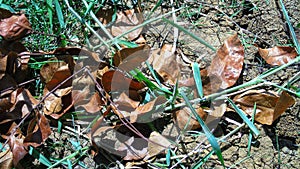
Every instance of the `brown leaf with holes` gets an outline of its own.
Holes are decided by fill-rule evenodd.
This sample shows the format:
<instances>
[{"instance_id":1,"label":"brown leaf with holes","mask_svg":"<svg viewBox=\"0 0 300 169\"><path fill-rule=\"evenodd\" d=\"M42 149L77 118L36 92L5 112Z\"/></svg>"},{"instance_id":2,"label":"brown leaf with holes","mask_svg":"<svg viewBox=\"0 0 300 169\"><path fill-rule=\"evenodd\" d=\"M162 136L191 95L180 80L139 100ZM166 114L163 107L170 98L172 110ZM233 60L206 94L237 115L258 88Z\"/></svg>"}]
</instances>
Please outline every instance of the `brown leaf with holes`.
<instances>
[{"instance_id":1,"label":"brown leaf with holes","mask_svg":"<svg viewBox=\"0 0 300 169\"><path fill-rule=\"evenodd\" d=\"M208 75L211 81L216 78L221 80L220 88L225 89L234 85L239 77L243 67L244 57L244 49L239 39L237 34L235 34L227 39L222 46L217 52L217 54L213 59L207 71L208 71Z\"/></svg>"},{"instance_id":2,"label":"brown leaf with holes","mask_svg":"<svg viewBox=\"0 0 300 169\"><path fill-rule=\"evenodd\" d=\"M179 64L176 60L176 56L173 52L172 54L172 45L170 44L166 44L159 50L153 51L149 59L148 60L152 65L154 70L161 76L164 81L173 84L175 84L177 80L180 76L180 72L181 72Z\"/></svg>"},{"instance_id":3,"label":"brown leaf with holes","mask_svg":"<svg viewBox=\"0 0 300 169\"><path fill-rule=\"evenodd\" d=\"M7 150L0 153L0 169L8 169L13 168L13 156L12 152L8 149Z\"/></svg>"},{"instance_id":4,"label":"brown leaf with holes","mask_svg":"<svg viewBox=\"0 0 300 169\"><path fill-rule=\"evenodd\" d=\"M273 92L268 92L264 90L250 90L246 92L241 94L234 97L234 102L240 106L243 111L249 115L252 115L253 111L254 103L258 104L257 105L255 120L256 121L262 124L272 125L272 124L281 114L285 112L287 108L294 104L295 102L294 98L292 97L284 91L282 92L280 96Z\"/></svg>"},{"instance_id":5,"label":"brown leaf with holes","mask_svg":"<svg viewBox=\"0 0 300 169\"><path fill-rule=\"evenodd\" d=\"M18 167L18 162L28 153L25 149L23 145L23 142L24 136L20 134L17 136L16 136L12 134L9 139L8 144L10 147L10 149L13 154L13 164L15 168L16 166L18 169L17 165Z\"/></svg>"},{"instance_id":6,"label":"brown leaf with holes","mask_svg":"<svg viewBox=\"0 0 300 169\"><path fill-rule=\"evenodd\" d=\"M295 49L296 48L284 46L274 46L276 47L266 49L258 48L259 53L262 58L269 64L273 66L279 66L287 63L294 59L298 54L297 53Z\"/></svg>"},{"instance_id":7,"label":"brown leaf with holes","mask_svg":"<svg viewBox=\"0 0 300 169\"><path fill-rule=\"evenodd\" d=\"M145 86L144 84L133 79L126 77L122 72L114 70L110 70L110 71L105 72L102 77L101 83L104 88L106 92L114 91L127 90L131 89L136 90L140 90L144 88Z\"/></svg>"},{"instance_id":8,"label":"brown leaf with holes","mask_svg":"<svg viewBox=\"0 0 300 169\"><path fill-rule=\"evenodd\" d=\"M23 142L23 145L26 147L30 146L37 147L39 146L48 138L51 133L51 129L48 121L44 115L38 112L37 111L35 118L30 121L28 126L27 133L27 134Z\"/></svg>"},{"instance_id":9,"label":"brown leaf with holes","mask_svg":"<svg viewBox=\"0 0 300 169\"><path fill-rule=\"evenodd\" d=\"M5 40L10 41L16 40L21 38L28 34L30 32L31 28L31 26L28 20L25 15L26 14L14 14L10 15L7 11L1 10L1 13L5 12L5 16L1 16L0 19L0 34Z\"/></svg>"},{"instance_id":10,"label":"brown leaf with holes","mask_svg":"<svg viewBox=\"0 0 300 169\"><path fill-rule=\"evenodd\" d=\"M139 10L133 9L128 10L122 11L117 13L117 18L115 24L112 26L111 31L113 36L118 36L129 30L142 23L143 21L143 15ZM139 36L143 29L144 28L139 28L123 36L126 38L130 41L135 39Z\"/></svg>"},{"instance_id":11,"label":"brown leaf with holes","mask_svg":"<svg viewBox=\"0 0 300 169\"><path fill-rule=\"evenodd\" d=\"M197 129L201 127L199 123L192 113L190 109L187 107L185 107L175 112L174 116L175 120L175 122L181 130L188 130L193 129L191 130ZM199 108L196 109L196 110L199 116L205 121L207 116L207 112L206 114L201 107Z\"/></svg>"},{"instance_id":12,"label":"brown leaf with holes","mask_svg":"<svg viewBox=\"0 0 300 169\"><path fill-rule=\"evenodd\" d=\"M114 55L113 60L114 65L118 67L120 69L125 71L129 71L134 69L141 65L141 63L145 62L149 57L150 51L150 46L146 45L142 45L134 48L126 48L119 51Z\"/></svg>"}]
</instances>

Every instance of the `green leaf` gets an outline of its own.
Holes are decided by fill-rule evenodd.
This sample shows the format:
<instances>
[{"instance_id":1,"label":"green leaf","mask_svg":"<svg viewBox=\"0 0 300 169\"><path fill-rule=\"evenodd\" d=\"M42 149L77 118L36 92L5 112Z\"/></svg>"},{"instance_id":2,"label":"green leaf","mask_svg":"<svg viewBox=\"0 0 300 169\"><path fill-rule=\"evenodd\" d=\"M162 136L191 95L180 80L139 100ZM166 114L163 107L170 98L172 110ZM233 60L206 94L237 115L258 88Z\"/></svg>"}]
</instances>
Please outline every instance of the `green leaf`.
<instances>
[{"instance_id":1,"label":"green leaf","mask_svg":"<svg viewBox=\"0 0 300 169\"><path fill-rule=\"evenodd\" d=\"M193 64L192 62L192 67L194 79L196 84L197 90L200 97L201 98L203 98L204 97L202 83L201 75L199 65L198 63L194 62Z\"/></svg>"},{"instance_id":2,"label":"green leaf","mask_svg":"<svg viewBox=\"0 0 300 169\"><path fill-rule=\"evenodd\" d=\"M187 106L189 107L192 113L197 120L201 126L206 136L212 147L218 158L222 164L225 169L225 167L224 160L222 155L221 150L216 138L213 135L210 131L208 127L207 127L205 123L201 118L196 111L192 106L185 94L182 92L180 92L180 93L185 101Z\"/></svg>"},{"instance_id":3,"label":"green leaf","mask_svg":"<svg viewBox=\"0 0 300 169\"><path fill-rule=\"evenodd\" d=\"M63 28L61 29L65 28L65 24L63 15L61 7L58 1L59 0L54 0L54 3L56 11L60 25L60 28Z\"/></svg>"},{"instance_id":4,"label":"green leaf","mask_svg":"<svg viewBox=\"0 0 300 169\"><path fill-rule=\"evenodd\" d=\"M242 110L237 107L231 99L227 98L227 99L230 104L235 110L244 121L249 127L253 133L257 136L261 133L259 131L255 126L247 117L242 111Z\"/></svg>"}]
</instances>

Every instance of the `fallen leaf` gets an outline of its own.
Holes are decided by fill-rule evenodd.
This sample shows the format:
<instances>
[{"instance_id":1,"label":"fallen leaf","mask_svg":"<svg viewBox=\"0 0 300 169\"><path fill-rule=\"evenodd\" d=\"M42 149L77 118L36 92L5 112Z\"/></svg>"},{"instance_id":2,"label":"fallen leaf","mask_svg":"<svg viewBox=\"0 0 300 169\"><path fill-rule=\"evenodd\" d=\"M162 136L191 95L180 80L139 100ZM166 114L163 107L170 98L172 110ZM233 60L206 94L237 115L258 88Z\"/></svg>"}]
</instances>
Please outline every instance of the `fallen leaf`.
<instances>
[{"instance_id":1,"label":"fallen leaf","mask_svg":"<svg viewBox=\"0 0 300 169\"><path fill-rule=\"evenodd\" d=\"M244 57L244 49L237 35L238 34L235 34L227 39L224 43L220 49L218 49L217 54L213 59L207 71L208 71L208 75L211 81L216 78L221 80L220 88L225 89L234 85L239 77L243 67Z\"/></svg>"},{"instance_id":2,"label":"fallen leaf","mask_svg":"<svg viewBox=\"0 0 300 169\"><path fill-rule=\"evenodd\" d=\"M140 90L144 88L145 86L144 84L137 81L133 79L126 77L125 76L122 72L114 70L110 70L110 71L105 72L102 77L101 83L104 88L106 92L123 90L127 90L131 89L136 90Z\"/></svg>"},{"instance_id":3,"label":"fallen leaf","mask_svg":"<svg viewBox=\"0 0 300 169\"><path fill-rule=\"evenodd\" d=\"M266 49L258 48L259 53L262 58L269 64L273 66L279 66L287 63L294 59L298 54L297 53L294 47L280 46L274 46L276 47Z\"/></svg>"},{"instance_id":4,"label":"fallen leaf","mask_svg":"<svg viewBox=\"0 0 300 169\"><path fill-rule=\"evenodd\" d=\"M20 88L11 93L5 102L3 101L5 100L0 100L2 101L0 109L0 124L6 123L12 121L19 120L21 119L31 112L34 106L37 105L38 102L31 94L27 89L24 89Z\"/></svg>"},{"instance_id":5,"label":"fallen leaf","mask_svg":"<svg viewBox=\"0 0 300 169\"><path fill-rule=\"evenodd\" d=\"M8 149L7 150L0 153L0 169L8 169L13 168L13 156L12 152Z\"/></svg>"},{"instance_id":6,"label":"fallen leaf","mask_svg":"<svg viewBox=\"0 0 300 169\"><path fill-rule=\"evenodd\" d=\"M169 83L174 84L176 83L177 79L179 79L181 70L180 69L179 63L176 60L176 56L173 52L172 54L172 45L170 44L166 44L160 49L162 50L157 50L153 52L148 60L152 65L154 70L161 76L164 81Z\"/></svg>"},{"instance_id":7,"label":"fallen leaf","mask_svg":"<svg viewBox=\"0 0 300 169\"><path fill-rule=\"evenodd\" d=\"M142 159L146 156L147 152L147 145L141 143L141 139L137 139L133 137L130 137L129 139L122 143L121 144L118 148L117 150L122 151L126 151L126 156L123 157L123 160L138 160Z\"/></svg>"},{"instance_id":8,"label":"fallen leaf","mask_svg":"<svg viewBox=\"0 0 300 169\"><path fill-rule=\"evenodd\" d=\"M104 103L99 95L98 91L97 93L96 91L91 97L89 102L87 104L81 105L88 113L95 113L100 111L103 107Z\"/></svg>"},{"instance_id":9,"label":"fallen leaf","mask_svg":"<svg viewBox=\"0 0 300 169\"><path fill-rule=\"evenodd\" d=\"M134 111L130 113L130 122L133 123L137 123L135 122L141 123L145 123L150 122L157 118L159 118L159 114L164 111L162 107L157 108L158 105L162 105L161 104L166 102L166 100L164 96L160 96L149 102L143 105L138 106Z\"/></svg>"},{"instance_id":10,"label":"fallen leaf","mask_svg":"<svg viewBox=\"0 0 300 169\"><path fill-rule=\"evenodd\" d=\"M117 13L117 18L115 24L112 26L111 31L113 36L118 36L129 30L142 23L143 21L143 14L137 11L139 10L131 9L129 10L122 11ZM143 29L144 28L139 28L123 36L130 41L135 39L139 36Z\"/></svg>"},{"instance_id":11,"label":"fallen leaf","mask_svg":"<svg viewBox=\"0 0 300 169\"><path fill-rule=\"evenodd\" d=\"M17 166L19 161L28 153L25 149L23 145L23 143L24 135L23 137L20 133L16 138L16 136L12 134L9 139L8 144L10 147L10 149L13 155L13 165L16 167Z\"/></svg>"},{"instance_id":12,"label":"fallen leaf","mask_svg":"<svg viewBox=\"0 0 300 169\"><path fill-rule=\"evenodd\" d=\"M70 77L73 72L71 68L70 70L69 64L63 61L61 61L56 58L53 58L49 60L49 63L47 63L41 68L40 73L43 81L46 85L47 90L51 90L55 87L61 83L69 77ZM72 85L72 81L71 79L66 82L67 83L62 84L60 88L63 88L68 87Z\"/></svg>"},{"instance_id":13,"label":"fallen leaf","mask_svg":"<svg viewBox=\"0 0 300 169\"><path fill-rule=\"evenodd\" d=\"M275 93L268 92L264 90L250 90L246 92L236 96L233 99L236 104L240 105L241 109L248 115L252 115L253 111L254 103L258 104L257 105L255 120L256 121L262 124L272 125L272 124L281 114L285 112L287 108L295 103L295 100L288 94L284 91L282 92L280 96L279 96Z\"/></svg>"},{"instance_id":14,"label":"fallen leaf","mask_svg":"<svg viewBox=\"0 0 300 169\"><path fill-rule=\"evenodd\" d=\"M174 116L175 120L175 122L181 130L192 130L196 129L201 128L201 126L197 120L191 112L191 110L187 107L185 107L175 112ZM207 115L203 110L201 107L199 108L196 109L196 110L198 114L205 122Z\"/></svg>"},{"instance_id":15,"label":"fallen leaf","mask_svg":"<svg viewBox=\"0 0 300 169\"><path fill-rule=\"evenodd\" d=\"M130 112L135 110L138 106L141 103L138 101L132 100L126 93L122 92L120 96L115 100L114 101L114 102L117 106L119 110L124 111Z\"/></svg>"},{"instance_id":16,"label":"fallen leaf","mask_svg":"<svg viewBox=\"0 0 300 169\"><path fill-rule=\"evenodd\" d=\"M146 61L148 59L150 52L150 46L146 45L142 45L134 48L126 48L119 51L114 55L113 60L114 65L118 67L120 69L125 71L129 71L134 69L141 65L141 63Z\"/></svg>"},{"instance_id":17,"label":"fallen leaf","mask_svg":"<svg viewBox=\"0 0 300 169\"><path fill-rule=\"evenodd\" d=\"M2 15L0 21L0 34L5 40L10 41L16 40L21 38L28 34L30 32L31 28L31 26L28 20L25 15L26 14L17 15L15 14L11 15L7 15L7 12L5 12L5 16L7 16L5 19ZM2 12L4 11L2 10L1 10Z\"/></svg>"},{"instance_id":18,"label":"fallen leaf","mask_svg":"<svg viewBox=\"0 0 300 169\"><path fill-rule=\"evenodd\" d=\"M30 121L28 126L27 133L27 134L24 140L23 141L23 145L26 147L30 146L37 147L41 145L49 136L51 133L51 129L48 121L44 115L38 112L37 111L35 118Z\"/></svg>"},{"instance_id":19,"label":"fallen leaf","mask_svg":"<svg viewBox=\"0 0 300 169\"><path fill-rule=\"evenodd\" d=\"M148 145L148 149L146 157L145 156L144 160L150 159L149 158L153 157L162 153L168 148L171 146L171 142L166 138L159 133L155 131L153 131L150 135Z\"/></svg>"}]
</instances>

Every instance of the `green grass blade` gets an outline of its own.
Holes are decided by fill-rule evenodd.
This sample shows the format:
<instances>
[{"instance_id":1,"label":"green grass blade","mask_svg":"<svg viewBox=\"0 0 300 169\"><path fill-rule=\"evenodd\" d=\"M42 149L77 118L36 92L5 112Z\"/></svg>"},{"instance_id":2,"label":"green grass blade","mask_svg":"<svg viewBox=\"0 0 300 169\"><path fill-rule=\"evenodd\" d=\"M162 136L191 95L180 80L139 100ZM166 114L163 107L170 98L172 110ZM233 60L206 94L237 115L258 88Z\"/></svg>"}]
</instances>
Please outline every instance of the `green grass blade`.
<instances>
[{"instance_id":1,"label":"green grass blade","mask_svg":"<svg viewBox=\"0 0 300 169\"><path fill-rule=\"evenodd\" d=\"M148 20L157 8L162 4L163 0L159 0L156 4L151 10L147 17L146 16L146 20Z\"/></svg>"},{"instance_id":2,"label":"green grass blade","mask_svg":"<svg viewBox=\"0 0 300 169\"><path fill-rule=\"evenodd\" d=\"M199 98L203 98L204 97L202 83L200 70L199 65L199 64L195 62L191 64L193 65L192 66L193 74L196 85L198 93L198 95L201 97Z\"/></svg>"},{"instance_id":3,"label":"green grass blade","mask_svg":"<svg viewBox=\"0 0 300 169\"><path fill-rule=\"evenodd\" d=\"M225 167L224 160L222 155L221 150L216 138L213 135L210 131L208 127L207 127L205 123L201 118L196 111L192 106L186 95L182 92L180 92L180 93L185 101L187 106L189 107L192 113L197 120L201 126L206 136L218 158L222 164L225 169Z\"/></svg>"},{"instance_id":4,"label":"green grass blade","mask_svg":"<svg viewBox=\"0 0 300 169\"><path fill-rule=\"evenodd\" d=\"M67 159L68 169L72 169L72 164L70 159Z\"/></svg>"},{"instance_id":5,"label":"green grass blade","mask_svg":"<svg viewBox=\"0 0 300 169\"><path fill-rule=\"evenodd\" d=\"M170 20L163 17L162 20L167 23L172 25L173 26L177 28L181 31L190 36L196 40L209 48L214 51L216 51L216 49L207 42L201 38L195 35L188 30L181 26L171 21Z\"/></svg>"},{"instance_id":6,"label":"green grass blade","mask_svg":"<svg viewBox=\"0 0 300 169\"><path fill-rule=\"evenodd\" d=\"M282 1L283 0L280 0L280 2L282 9L284 15L288 25L289 29L291 35L295 46L298 54L300 54L300 46L298 41L293 27L290 21L288 13L286 10L286 9Z\"/></svg>"},{"instance_id":7,"label":"green grass blade","mask_svg":"<svg viewBox=\"0 0 300 169\"><path fill-rule=\"evenodd\" d=\"M4 4L0 3L0 8L2 8L8 10L13 13L17 13L16 12L11 6Z\"/></svg>"},{"instance_id":8,"label":"green grass blade","mask_svg":"<svg viewBox=\"0 0 300 169\"><path fill-rule=\"evenodd\" d=\"M60 28L65 28L65 24L63 15L61 7L58 1L59 0L54 0L55 7L58 18L60 24Z\"/></svg>"},{"instance_id":9,"label":"green grass blade","mask_svg":"<svg viewBox=\"0 0 300 169\"><path fill-rule=\"evenodd\" d=\"M52 165L52 164L47 158L34 148L35 147L30 146L29 149L29 154L31 155L43 164L48 167Z\"/></svg>"},{"instance_id":10,"label":"green grass blade","mask_svg":"<svg viewBox=\"0 0 300 169\"><path fill-rule=\"evenodd\" d=\"M231 99L227 98L227 99L230 104L235 110L244 121L249 127L256 136L257 136L261 133L259 131L255 126L247 117L242 111L242 110L237 107Z\"/></svg>"},{"instance_id":11,"label":"green grass blade","mask_svg":"<svg viewBox=\"0 0 300 169\"><path fill-rule=\"evenodd\" d=\"M196 163L192 168L195 169L199 168L213 155L214 151L210 151L210 153L209 153L203 158Z\"/></svg>"},{"instance_id":12,"label":"green grass blade","mask_svg":"<svg viewBox=\"0 0 300 169\"><path fill-rule=\"evenodd\" d=\"M167 166L170 166L171 162L171 152L170 148L168 148L166 156L166 162Z\"/></svg>"},{"instance_id":13,"label":"green grass blade","mask_svg":"<svg viewBox=\"0 0 300 169\"><path fill-rule=\"evenodd\" d=\"M50 33L52 33L53 29L53 10L52 6L53 2L52 0L47 0L46 2L48 10L49 23L50 27Z\"/></svg>"},{"instance_id":14,"label":"green grass blade","mask_svg":"<svg viewBox=\"0 0 300 169\"><path fill-rule=\"evenodd\" d=\"M155 71L148 61L145 62L152 75L159 86L162 87L162 84L161 84L159 79L156 74Z\"/></svg>"},{"instance_id":15,"label":"green grass blade","mask_svg":"<svg viewBox=\"0 0 300 169\"><path fill-rule=\"evenodd\" d=\"M249 157L250 155L251 147L253 135L253 133L254 132L250 131L248 141L248 145L247 150L248 148L248 153L247 153ZM254 121L257 107L256 104L256 102L255 102L252 115L252 122L254 125Z\"/></svg>"}]
</instances>

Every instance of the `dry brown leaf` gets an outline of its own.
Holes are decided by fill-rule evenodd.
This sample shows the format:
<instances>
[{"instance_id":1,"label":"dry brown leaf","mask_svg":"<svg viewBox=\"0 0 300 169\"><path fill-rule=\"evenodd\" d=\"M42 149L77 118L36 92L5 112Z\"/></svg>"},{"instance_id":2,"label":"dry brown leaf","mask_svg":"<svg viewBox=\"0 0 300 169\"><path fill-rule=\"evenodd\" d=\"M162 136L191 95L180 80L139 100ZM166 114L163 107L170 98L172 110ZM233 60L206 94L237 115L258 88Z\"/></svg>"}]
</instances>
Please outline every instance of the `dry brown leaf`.
<instances>
[{"instance_id":1,"label":"dry brown leaf","mask_svg":"<svg viewBox=\"0 0 300 169\"><path fill-rule=\"evenodd\" d=\"M166 100L164 96L159 96L152 101L145 104L137 107L132 113L131 111L130 118L130 122L133 123L137 122L142 123L146 123L154 120L163 110L159 109L155 109L157 108L156 106L160 105L165 102L166 102Z\"/></svg>"},{"instance_id":2,"label":"dry brown leaf","mask_svg":"<svg viewBox=\"0 0 300 169\"><path fill-rule=\"evenodd\" d=\"M121 69L121 70L128 71L132 70L135 68L136 68L141 65L141 63L147 60L149 56L150 52L150 46L146 45L143 45L138 47L132 48L126 48L119 51L114 55L113 60L114 65Z\"/></svg>"},{"instance_id":3,"label":"dry brown leaf","mask_svg":"<svg viewBox=\"0 0 300 169\"><path fill-rule=\"evenodd\" d=\"M10 41L16 40L21 38L28 34L30 32L31 28L31 26L28 20L24 14L18 15L14 14L10 16L9 15L5 15L8 17L4 18L5 17L1 16L0 23L0 34L5 40ZM2 12L4 11L2 10L1 10Z\"/></svg>"},{"instance_id":4,"label":"dry brown leaf","mask_svg":"<svg viewBox=\"0 0 300 169\"><path fill-rule=\"evenodd\" d=\"M30 121L29 124L27 131L27 134L23 142L23 145L26 147L31 146L35 147L39 146L48 138L51 133L51 131L49 123L45 116L38 112L37 111L35 118Z\"/></svg>"},{"instance_id":5,"label":"dry brown leaf","mask_svg":"<svg viewBox=\"0 0 300 169\"><path fill-rule=\"evenodd\" d=\"M98 91L97 93L96 91L91 97L89 102L86 104L82 105L83 108L89 113L95 113L100 111L103 107L104 103L99 95Z\"/></svg>"},{"instance_id":6,"label":"dry brown leaf","mask_svg":"<svg viewBox=\"0 0 300 169\"><path fill-rule=\"evenodd\" d=\"M23 137L20 133L20 135L16 137L17 136L13 135L10 136L8 144L9 144L11 152L13 153L13 165L16 167L17 166L19 161L28 153L25 149L23 145L23 143L24 135Z\"/></svg>"},{"instance_id":7,"label":"dry brown leaf","mask_svg":"<svg viewBox=\"0 0 300 169\"><path fill-rule=\"evenodd\" d=\"M274 46L276 47L266 49L258 48L259 53L262 58L269 64L274 66L278 65L279 66L287 63L294 59L298 54L297 53L295 49L296 48L284 46Z\"/></svg>"},{"instance_id":8,"label":"dry brown leaf","mask_svg":"<svg viewBox=\"0 0 300 169\"><path fill-rule=\"evenodd\" d=\"M73 55L84 56L88 56L92 59L97 62L100 62L100 59L97 53L93 52L83 48L71 47L66 47L62 48L58 48L48 54L65 55ZM65 60L66 63L70 64L71 63ZM59 58L60 60L64 60L63 58ZM65 59L69 59L68 57Z\"/></svg>"},{"instance_id":9,"label":"dry brown leaf","mask_svg":"<svg viewBox=\"0 0 300 169\"><path fill-rule=\"evenodd\" d=\"M159 154L164 153L165 150L171 146L171 142L166 138L159 133L155 131L153 131L150 135L148 145L148 151L146 157L143 159L146 160Z\"/></svg>"},{"instance_id":10,"label":"dry brown leaf","mask_svg":"<svg viewBox=\"0 0 300 169\"><path fill-rule=\"evenodd\" d=\"M233 100L234 100L236 104L240 105L241 109L246 113L252 116L254 104L256 101L257 106L255 118L255 122L256 121L263 124L272 125L273 122L283 113L284 113L287 108L295 103L295 100L288 94L285 91L281 93L280 97L275 93L266 92L265 90L250 90L242 94L235 96Z\"/></svg>"},{"instance_id":11,"label":"dry brown leaf","mask_svg":"<svg viewBox=\"0 0 300 169\"><path fill-rule=\"evenodd\" d=\"M12 51L19 54L28 50L26 48L21 42L17 41L8 41L2 40L0 43L0 55L2 52L2 55L6 55L10 52Z\"/></svg>"},{"instance_id":12,"label":"dry brown leaf","mask_svg":"<svg viewBox=\"0 0 300 169\"><path fill-rule=\"evenodd\" d=\"M51 62L44 64L40 71L40 72L42 79L46 84L46 88L49 90L51 90L69 77L70 77L73 72L71 68L70 70L70 64L68 64L62 61L60 61L56 58L53 58L49 60ZM60 88L70 87L72 84L71 78L70 80L63 84L62 85Z\"/></svg>"},{"instance_id":13,"label":"dry brown leaf","mask_svg":"<svg viewBox=\"0 0 300 169\"><path fill-rule=\"evenodd\" d=\"M103 74L102 78L101 83L104 88L106 92L122 90L127 90L131 89L136 90L140 90L144 88L145 86L144 84L137 81L133 79L125 77L125 76L122 72L113 70L110 70Z\"/></svg>"},{"instance_id":14,"label":"dry brown leaf","mask_svg":"<svg viewBox=\"0 0 300 169\"><path fill-rule=\"evenodd\" d=\"M147 152L147 145L140 143L141 139L138 139L138 142L134 137L130 137L130 138L120 145L117 150L120 151L126 151L126 156L123 157L123 160L138 160L142 159L146 156Z\"/></svg>"},{"instance_id":15,"label":"dry brown leaf","mask_svg":"<svg viewBox=\"0 0 300 169\"><path fill-rule=\"evenodd\" d=\"M137 13L138 10L132 9L123 11L117 13L117 18L115 24L112 26L111 31L113 36L117 36L129 30L142 23L143 21L143 16L141 12ZM144 28L140 28L138 29L133 31L129 33L124 36L126 38L130 41L135 39L139 36L143 29Z\"/></svg>"},{"instance_id":16,"label":"dry brown leaf","mask_svg":"<svg viewBox=\"0 0 300 169\"><path fill-rule=\"evenodd\" d=\"M13 167L13 156L12 152L8 149L7 150L0 153L0 169L9 169Z\"/></svg>"},{"instance_id":17,"label":"dry brown leaf","mask_svg":"<svg viewBox=\"0 0 300 169\"><path fill-rule=\"evenodd\" d=\"M152 53L149 59L148 59L151 64L153 65L153 69L161 76L164 81L173 84L175 84L177 80L180 76L180 72L181 72L179 64L176 60L176 56L173 52L172 54L172 45L170 44L166 44L161 48L163 49L159 50L152 52Z\"/></svg>"},{"instance_id":18,"label":"dry brown leaf","mask_svg":"<svg viewBox=\"0 0 300 169\"><path fill-rule=\"evenodd\" d=\"M244 49L239 39L237 34L235 34L227 39L222 46L217 52L217 54L213 59L207 71L208 71L208 75L210 79L210 81L214 81L211 79L220 79L221 81L220 87L221 89L225 89L234 85L239 77L243 67L244 57Z\"/></svg>"},{"instance_id":19,"label":"dry brown leaf","mask_svg":"<svg viewBox=\"0 0 300 169\"><path fill-rule=\"evenodd\" d=\"M72 87L68 87L63 89L58 89L53 93L51 93L46 99L45 97L44 104L44 113L48 115L56 114L62 111L64 107L68 106L67 102L63 102L63 98L63 97L68 97L66 98L64 100L72 99L67 96L71 95L72 89ZM46 96L49 92L46 87L44 90L44 96Z\"/></svg>"},{"instance_id":20,"label":"dry brown leaf","mask_svg":"<svg viewBox=\"0 0 300 169\"><path fill-rule=\"evenodd\" d=\"M11 94L6 102L7 103L2 103L2 105L0 108L0 124L6 123L12 121L19 120L21 119L32 111L33 108L38 102L31 94L27 89L18 89L11 93Z\"/></svg>"},{"instance_id":21,"label":"dry brown leaf","mask_svg":"<svg viewBox=\"0 0 300 169\"><path fill-rule=\"evenodd\" d=\"M120 96L115 100L114 101L117 106L119 110L124 111L130 112L135 110L138 106L140 102L139 101L135 101L128 97L128 95L126 93L122 92Z\"/></svg>"},{"instance_id":22,"label":"dry brown leaf","mask_svg":"<svg viewBox=\"0 0 300 169\"><path fill-rule=\"evenodd\" d=\"M192 130L200 128L201 126L197 120L191 112L191 110L187 107L185 107L175 112L175 122L181 130L188 130L192 129ZM207 115L203 110L201 107L199 108L196 109L196 110L198 114L205 122Z\"/></svg>"}]
</instances>

